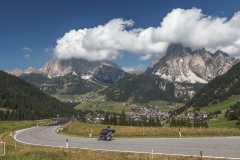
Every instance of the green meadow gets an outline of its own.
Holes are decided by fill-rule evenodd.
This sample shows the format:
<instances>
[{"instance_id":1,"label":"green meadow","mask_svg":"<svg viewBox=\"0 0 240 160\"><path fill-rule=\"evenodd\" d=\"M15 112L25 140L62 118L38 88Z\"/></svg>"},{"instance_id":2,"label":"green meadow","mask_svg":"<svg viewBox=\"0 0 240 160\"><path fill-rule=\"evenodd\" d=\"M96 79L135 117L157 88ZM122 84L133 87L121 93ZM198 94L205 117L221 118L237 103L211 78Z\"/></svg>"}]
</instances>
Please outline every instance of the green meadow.
<instances>
[{"instance_id":1,"label":"green meadow","mask_svg":"<svg viewBox=\"0 0 240 160\"><path fill-rule=\"evenodd\" d=\"M131 111L131 106L123 106L123 103L119 102L107 101L102 101L98 102L91 102L79 104L73 109L80 110L80 109L85 110L94 110L92 111L98 110L102 110L106 112L107 111L112 112L121 113L122 109L124 109L126 111Z\"/></svg>"}]
</instances>

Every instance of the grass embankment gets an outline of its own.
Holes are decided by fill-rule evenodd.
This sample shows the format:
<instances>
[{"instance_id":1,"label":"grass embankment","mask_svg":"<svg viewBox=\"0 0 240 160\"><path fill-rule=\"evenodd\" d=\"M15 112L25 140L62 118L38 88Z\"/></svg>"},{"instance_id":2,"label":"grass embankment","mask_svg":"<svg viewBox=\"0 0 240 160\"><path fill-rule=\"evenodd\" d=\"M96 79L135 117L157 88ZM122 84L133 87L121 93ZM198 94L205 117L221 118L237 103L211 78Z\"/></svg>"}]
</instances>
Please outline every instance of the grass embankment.
<instances>
[{"instance_id":1,"label":"grass embankment","mask_svg":"<svg viewBox=\"0 0 240 160\"><path fill-rule=\"evenodd\" d=\"M24 128L28 128L37 126L38 125L42 125L51 123L51 121L49 120L40 120L42 121L38 120L40 121L0 121L0 140L4 137L9 133L10 135L10 132L15 132L13 131L19 130Z\"/></svg>"},{"instance_id":2,"label":"grass embankment","mask_svg":"<svg viewBox=\"0 0 240 160\"><path fill-rule=\"evenodd\" d=\"M179 135L178 130L179 132L179 128L174 128L165 126L163 127L144 127L122 126L115 126L111 125L111 128L117 130L114 134L115 139L116 137L137 138L141 137L148 138L155 138L159 137L166 138L178 137ZM197 128L191 127L193 128L180 128L181 133L182 137L215 137L236 136L240 136L240 132L239 128L222 128L218 127L202 128ZM84 123L78 121L70 125L64 127L61 133L66 134L84 137L88 137L90 131L92 130L92 135L93 137L97 137L102 129L107 127L107 125L92 124L88 124Z\"/></svg>"},{"instance_id":3,"label":"grass embankment","mask_svg":"<svg viewBox=\"0 0 240 160\"><path fill-rule=\"evenodd\" d=\"M36 126L35 124L42 125L50 122L48 121L0 121L1 133L1 137L3 142L5 142L6 154L5 156L0 156L0 160L57 160L55 159L64 160L113 160L111 159L120 160L124 159L129 160L148 160L152 159L151 153L147 154L122 153L114 152L83 150L79 149L46 147L39 146L27 145L15 142L11 136L10 137L10 132L25 128ZM187 160L185 159L194 160L210 160L210 158L207 158L187 157L168 156L164 155L153 155L153 159L158 160ZM0 152L2 155L2 149ZM78 123L82 125L82 123Z\"/></svg>"}]
</instances>

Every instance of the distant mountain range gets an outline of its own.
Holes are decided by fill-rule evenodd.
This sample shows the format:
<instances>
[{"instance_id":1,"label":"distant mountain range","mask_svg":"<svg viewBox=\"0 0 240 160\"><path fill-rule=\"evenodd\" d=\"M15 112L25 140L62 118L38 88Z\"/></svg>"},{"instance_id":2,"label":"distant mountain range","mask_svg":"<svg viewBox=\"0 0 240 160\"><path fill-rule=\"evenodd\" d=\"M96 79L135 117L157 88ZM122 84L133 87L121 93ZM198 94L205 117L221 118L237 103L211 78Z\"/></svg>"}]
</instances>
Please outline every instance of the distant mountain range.
<instances>
[{"instance_id":1,"label":"distant mountain range","mask_svg":"<svg viewBox=\"0 0 240 160\"><path fill-rule=\"evenodd\" d=\"M173 82L202 83L206 83L214 78L227 72L233 65L238 63L240 60L229 56L228 54L221 51L217 51L213 54L203 48L195 51L188 47L185 47L180 44L173 44L169 45L165 55L157 58L153 61L151 63L145 72L141 71L131 72L131 74L158 75L162 78L169 80ZM67 74L72 73L79 76L83 79L90 79L94 81L109 84L114 84L120 79L130 74L124 71L121 67L114 63L106 60L102 61L92 61L92 62L82 59L70 59L66 60L60 59L56 61L51 60L47 62L42 68L38 70L30 67L23 71L17 68L11 71L5 71L16 76L20 76L24 74L31 74L31 73L47 75L48 78L63 76Z\"/></svg>"},{"instance_id":2,"label":"distant mountain range","mask_svg":"<svg viewBox=\"0 0 240 160\"><path fill-rule=\"evenodd\" d=\"M49 78L46 75L42 74L30 73L32 74L23 74L19 77L22 79L34 85L41 90L48 94L62 94L67 95L84 94L92 91L96 91L103 88L102 86L97 83L95 83L91 81L83 79L79 76L76 75L72 73L70 73L66 75L57 77Z\"/></svg>"},{"instance_id":3,"label":"distant mountain range","mask_svg":"<svg viewBox=\"0 0 240 160\"><path fill-rule=\"evenodd\" d=\"M203 48L193 52L191 48L185 47L180 44L171 44L168 48L165 55L153 61L149 67L146 70L144 74L147 75L158 75L162 78L167 79L174 82L203 83L207 83L214 78L227 72L233 65L237 64L240 60L229 56L228 54L221 51L217 51L213 54Z\"/></svg>"},{"instance_id":4,"label":"distant mountain range","mask_svg":"<svg viewBox=\"0 0 240 160\"><path fill-rule=\"evenodd\" d=\"M62 59L58 59L57 61L53 61L53 60L47 62L42 68L38 70L34 68L30 67L23 71L17 68L11 71L6 71L6 72L16 76L20 76L33 73L36 74L40 74L47 75L48 78L58 77L66 75L72 73L79 76L83 79L89 79L97 82L109 84L113 84L117 82L120 79L130 74L126 72L120 67L116 64L112 62L108 61L96 61L92 62L82 59L70 59L66 60Z\"/></svg>"},{"instance_id":5,"label":"distant mountain range","mask_svg":"<svg viewBox=\"0 0 240 160\"><path fill-rule=\"evenodd\" d=\"M156 80L162 83L162 80L166 81L166 84L171 84L168 82L173 82L175 88L171 90L171 96L174 95L177 99L192 98L201 87L216 77L222 75L228 71L233 65L237 64L240 60L229 56L228 54L221 51L216 51L214 54L204 49L204 48L193 51L191 48L182 46L179 42L179 44L170 44L165 55L157 58L153 61L145 71L139 71L128 73L124 71L121 67L114 63L109 61L92 61L92 62L82 59L70 59L66 60L60 59L56 61L49 61L39 70L30 67L24 71L17 69L17 68L11 71L6 71L9 73L18 76L27 81L28 81L47 93L52 94L58 93L63 94L81 94L99 89L102 87L91 82L96 82L104 84L118 84L114 86L120 90L124 89L123 84L129 82L128 79L122 81L119 89L118 81L132 74L149 76L152 75L158 76L161 80ZM107 93L111 99L118 99L122 101L125 98L117 97L112 97L111 94L115 94L115 90L108 89ZM142 88L143 83L137 80L138 76L134 78L134 82L141 86L134 85L133 89ZM154 88L155 85L151 81L151 87L147 89L150 94L154 89L154 93L165 93L163 92L157 92ZM130 98L131 96L122 95L122 93L127 93L130 95L137 93L131 91L127 92L121 92L119 95ZM141 78L141 80L145 81L149 78ZM155 86L159 89L163 88L157 85ZM148 97L148 99L153 99L152 97ZM140 94L140 92L136 94Z\"/></svg>"}]
</instances>

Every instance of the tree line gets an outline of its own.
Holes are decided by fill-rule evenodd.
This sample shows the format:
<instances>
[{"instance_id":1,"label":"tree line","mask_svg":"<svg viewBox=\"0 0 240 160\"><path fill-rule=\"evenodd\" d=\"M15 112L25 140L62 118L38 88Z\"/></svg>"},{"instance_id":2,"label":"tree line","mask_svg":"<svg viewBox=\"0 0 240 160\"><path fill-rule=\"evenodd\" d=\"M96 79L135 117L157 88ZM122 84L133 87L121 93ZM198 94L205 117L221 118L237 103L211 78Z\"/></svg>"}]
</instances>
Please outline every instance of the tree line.
<instances>
[{"instance_id":1,"label":"tree line","mask_svg":"<svg viewBox=\"0 0 240 160\"><path fill-rule=\"evenodd\" d=\"M193 124L191 121L189 117L181 117L175 118L177 117L173 116L170 121L170 127L196 127L194 128L202 127L207 128L209 127L207 121L202 121L194 119Z\"/></svg>"},{"instance_id":2,"label":"tree line","mask_svg":"<svg viewBox=\"0 0 240 160\"><path fill-rule=\"evenodd\" d=\"M240 124L240 101L236 101L238 102L232 106L231 106L226 110L225 114L225 118L227 118L229 120L238 120L238 124Z\"/></svg>"}]
</instances>

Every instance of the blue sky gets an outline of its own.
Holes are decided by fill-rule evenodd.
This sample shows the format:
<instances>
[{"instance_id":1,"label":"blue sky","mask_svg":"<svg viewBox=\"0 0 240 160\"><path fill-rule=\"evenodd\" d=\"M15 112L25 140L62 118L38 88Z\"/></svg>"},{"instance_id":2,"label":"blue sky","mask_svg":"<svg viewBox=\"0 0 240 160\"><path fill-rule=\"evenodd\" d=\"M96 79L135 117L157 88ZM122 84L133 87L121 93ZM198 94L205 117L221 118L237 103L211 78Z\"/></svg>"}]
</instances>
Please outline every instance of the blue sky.
<instances>
[{"instance_id":1,"label":"blue sky","mask_svg":"<svg viewBox=\"0 0 240 160\"><path fill-rule=\"evenodd\" d=\"M186 46L196 49L204 47L210 51L222 50L234 57L239 57L240 53L240 2L237 0L228 1L224 0L197 0L186 0L182 1L176 0L161 1L157 0L146 1L140 0L124 0L120 1L108 0L23 0L0 0L0 70L10 70L17 68L24 70L30 66L39 69L48 61L52 59L65 58L85 58L89 60L95 60L108 59L127 69L141 70L146 69L150 62L158 56L164 54L169 43L181 43Z\"/></svg>"}]
</instances>

